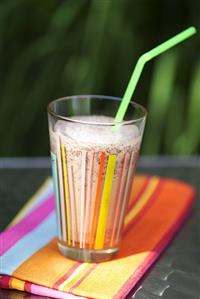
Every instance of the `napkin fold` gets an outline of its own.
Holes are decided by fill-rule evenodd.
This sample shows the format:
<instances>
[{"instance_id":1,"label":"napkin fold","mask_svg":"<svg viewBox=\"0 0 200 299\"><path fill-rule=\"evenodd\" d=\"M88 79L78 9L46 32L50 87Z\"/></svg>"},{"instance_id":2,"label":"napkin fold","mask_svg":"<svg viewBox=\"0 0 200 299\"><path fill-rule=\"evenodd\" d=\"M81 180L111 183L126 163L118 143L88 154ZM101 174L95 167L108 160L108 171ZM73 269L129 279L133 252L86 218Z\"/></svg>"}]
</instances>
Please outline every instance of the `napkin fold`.
<instances>
[{"instance_id":1,"label":"napkin fold","mask_svg":"<svg viewBox=\"0 0 200 299\"><path fill-rule=\"evenodd\" d=\"M181 226L191 209L195 196L195 191L193 187L185 183L179 181L152 176L136 176L134 182L125 220L123 236L119 253L114 260L101 263L83 263L71 260L61 255L58 250L56 236L56 221L52 180L48 179L22 209L4 232L0 234L0 287L25 291L39 295L57 298L91 298L116 299L125 297L158 257Z\"/></svg>"}]
</instances>

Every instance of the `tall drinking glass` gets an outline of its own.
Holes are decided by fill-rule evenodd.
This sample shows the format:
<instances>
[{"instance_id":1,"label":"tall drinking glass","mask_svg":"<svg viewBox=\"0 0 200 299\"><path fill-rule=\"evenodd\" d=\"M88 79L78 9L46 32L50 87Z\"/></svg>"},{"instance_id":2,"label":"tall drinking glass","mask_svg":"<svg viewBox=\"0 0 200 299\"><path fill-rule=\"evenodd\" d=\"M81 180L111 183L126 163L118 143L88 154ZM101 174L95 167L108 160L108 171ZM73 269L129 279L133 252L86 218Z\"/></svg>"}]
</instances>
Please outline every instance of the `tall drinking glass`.
<instances>
[{"instance_id":1,"label":"tall drinking glass","mask_svg":"<svg viewBox=\"0 0 200 299\"><path fill-rule=\"evenodd\" d=\"M146 110L140 105L133 102L130 103L124 121L116 124L114 120L121 99L107 96L84 95L62 98L51 102L48 106L49 127L52 169L54 184L58 232L58 247L62 254L76 260L91 262L98 262L111 259L118 251L122 233L125 214L133 180L135 168L144 129L146 116Z\"/></svg>"}]
</instances>

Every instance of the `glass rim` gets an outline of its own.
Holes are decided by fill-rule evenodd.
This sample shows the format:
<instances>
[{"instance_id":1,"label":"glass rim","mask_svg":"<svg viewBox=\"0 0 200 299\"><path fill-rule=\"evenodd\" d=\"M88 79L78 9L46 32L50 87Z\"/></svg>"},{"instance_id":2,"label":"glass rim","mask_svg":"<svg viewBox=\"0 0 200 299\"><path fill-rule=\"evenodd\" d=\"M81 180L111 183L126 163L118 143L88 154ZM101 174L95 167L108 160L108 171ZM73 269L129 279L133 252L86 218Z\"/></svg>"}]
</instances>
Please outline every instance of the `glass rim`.
<instances>
[{"instance_id":1,"label":"glass rim","mask_svg":"<svg viewBox=\"0 0 200 299\"><path fill-rule=\"evenodd\" d=\"M59 120L64 120L70 122L82 124L91 125L111 126L120 125L130 125L142 120L145 120L147 115L147 109L143 106L131 100L129 104L133 104L134 108L138 109L140 108L142 110L143 116L137 118L132 120L124 120L120 122L103 122L87 121L75 119L68 117L62 116L56 113L52 110L52 105L55 103L60 102L65 100L76 99L84 99L88 98L95 99L104 99L121 101L123 99L119 97L108 96L104 95L94 95L88 94L90 95L81 95L67 96L56 99L52 101L47 104L47 111L51 116L61 119Z\"/></svg>"}]
</instances>

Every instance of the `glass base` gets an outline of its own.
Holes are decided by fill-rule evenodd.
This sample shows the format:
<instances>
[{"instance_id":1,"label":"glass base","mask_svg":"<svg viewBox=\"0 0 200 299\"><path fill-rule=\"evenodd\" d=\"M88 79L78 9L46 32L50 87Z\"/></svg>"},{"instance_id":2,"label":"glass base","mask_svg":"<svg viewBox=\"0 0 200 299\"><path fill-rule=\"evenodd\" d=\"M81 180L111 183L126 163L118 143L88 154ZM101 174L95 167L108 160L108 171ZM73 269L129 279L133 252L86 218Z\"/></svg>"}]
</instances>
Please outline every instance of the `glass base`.
<instances>
[{"instance_id":1,"label":"glass base","mask_svg":"<svg viewBox=\"0 0 200 299\"><path fill-rule=\"evenodd\" d=\"M107 249L99 250L82 249L71 247L66 246L60 243L58 243L58 246L61 253L65 256L70 258L71 259L83 262L94 262L94 263L107 261L111 259L117 254L118 250L118 248Z\"/></svg>"}]
</instances>

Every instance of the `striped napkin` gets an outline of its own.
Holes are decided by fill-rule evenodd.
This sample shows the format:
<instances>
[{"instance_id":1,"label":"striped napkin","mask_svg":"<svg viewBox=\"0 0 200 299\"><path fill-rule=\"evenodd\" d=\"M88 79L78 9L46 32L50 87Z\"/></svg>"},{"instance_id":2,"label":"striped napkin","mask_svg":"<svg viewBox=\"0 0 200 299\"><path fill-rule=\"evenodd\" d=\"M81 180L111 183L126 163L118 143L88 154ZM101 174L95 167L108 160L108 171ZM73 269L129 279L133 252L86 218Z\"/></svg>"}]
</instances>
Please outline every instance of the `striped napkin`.
<instances>
[{"instance_id":1,"label":"striped napkin","mask_svg":"<svg viewBox=\"0 0 200 299\"><path fill-rule=\"evenodd\" d=\"M54 208L54 198L51 179L48 179L14 219L9 227L0 236L0 254L1 258L0 279L0 287L21 290L35 294L57 298L110 298L124 298L156 259L169 242L180 227L191 208L195 195L195 190L190 186L182 182L153 176L136 176L126 216L122 242L119 254L114 260L98 264L82 263L68 259L61 255L57 249L56 230L56 220Z\"/></svg>"}]
</instances>

